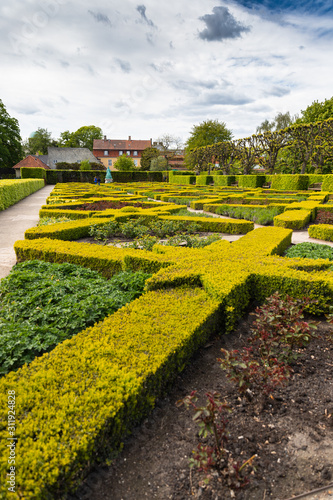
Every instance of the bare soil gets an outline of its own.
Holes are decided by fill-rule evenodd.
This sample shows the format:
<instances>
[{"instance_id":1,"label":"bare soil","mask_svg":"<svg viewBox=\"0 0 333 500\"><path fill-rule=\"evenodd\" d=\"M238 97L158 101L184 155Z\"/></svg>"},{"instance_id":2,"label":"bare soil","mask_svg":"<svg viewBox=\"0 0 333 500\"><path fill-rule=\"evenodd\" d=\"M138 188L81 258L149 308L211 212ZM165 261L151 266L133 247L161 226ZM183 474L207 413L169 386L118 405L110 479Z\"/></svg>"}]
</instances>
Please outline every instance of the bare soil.
<instances>
[{"instance_id":1,"label":"bare soil","mask_svg":"<svg viewBox=\"0 0 333 500\"><path fill-rule=\"evenodd\" d=\"M237 500L286 500L302 494L301 498L321 500L333 497L333 346L332 325L322 319L318 325L317 338L311 342L292 366L293 373L288 385L275 391L272 398L267 398L264 404L258 404L258 400L248 401L240 396L233 383L227 379L217 360L221 355L221 348L232 350L248 345L247 340L254 317L247 314L232 334L214 338L196 354L191 363L177 379L171 392L164 398L158 401L152 414L125 441L123 450L110 466L98 466L92 471L74 495L70 495L68 499L93 500L133 500L160 499L185 500L189 499L214 500L233 498ZM214 472L213 478L208 485L202 485L203 473L189 467L189 459L199 443L198 428L190 411L176 406L177 402L195 389L203 403L205 399L205 392L218 390L232 406L232 412L228 417L228 427L230 434L227 447L234 459L244 461L256 454L253 464L256 470L248 471L249 484L241 489L230 487L220 471ZM313 491L324 487L325 491Z\"/></svg>"}]
</instances>

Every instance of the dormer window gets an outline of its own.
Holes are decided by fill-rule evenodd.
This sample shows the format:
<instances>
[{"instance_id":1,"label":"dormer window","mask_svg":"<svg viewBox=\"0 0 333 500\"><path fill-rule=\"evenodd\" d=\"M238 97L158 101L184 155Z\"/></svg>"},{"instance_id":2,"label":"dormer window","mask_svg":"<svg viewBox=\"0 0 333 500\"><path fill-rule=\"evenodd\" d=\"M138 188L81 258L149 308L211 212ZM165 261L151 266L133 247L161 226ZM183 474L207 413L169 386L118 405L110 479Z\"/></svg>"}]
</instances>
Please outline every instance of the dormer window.
<instances>
[{"instance_id":1,"label":"dormer window","mask_svg":"<svg viewBox=\"0 0 333 500\"><path fill-rule=\"evenodd\" d=\"M121 150L119 150L119 156L122 156L123 155L123 151Z\"/></svg>"},{"instance_id":2,"label":"dormer window","mask_svg":"<svg viewBox=\"0 0 333 500\"><path fill-rule=\"evenodd\" d=\"M104 156L108 156L108 150L105 150L104 152Z\"/></svg>"},{"instance_id":3,"label":"dormer window","mask_svg":"<svg viewBox=\"0 0 333 500\"><path fill-rule=\"evenodd\" d=\"M130 156L131 153L130 150L127 150L127 156Z\"/></svg>"}]
</instances>

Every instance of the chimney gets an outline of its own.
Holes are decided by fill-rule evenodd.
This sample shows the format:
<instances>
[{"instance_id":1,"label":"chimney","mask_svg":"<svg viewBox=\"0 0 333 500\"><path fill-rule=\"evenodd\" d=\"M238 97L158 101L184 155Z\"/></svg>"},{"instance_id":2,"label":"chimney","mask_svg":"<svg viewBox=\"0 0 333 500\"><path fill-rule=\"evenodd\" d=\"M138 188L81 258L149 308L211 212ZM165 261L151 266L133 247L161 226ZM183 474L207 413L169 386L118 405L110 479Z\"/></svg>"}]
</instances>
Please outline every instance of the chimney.
<instances>
[{"instance_id":1,"label":"chimney","mask_svg":"<svg viewBox=\"0 0 333 500\"><path fill-rule=\"evenodd\" d=\"M131 136L130 137L129 135L128 140L131 141Z\"/></svg>"},{"instance_id":2,"label":"chimney","mask_svg":"<svg viewBox=\"0 0 333 500\"><path fill-rule=\"evenodd\" d=\"M107 139L107 136L105 134L104 136L104 141L108 140Z\"/></svg>"}]
</instances>

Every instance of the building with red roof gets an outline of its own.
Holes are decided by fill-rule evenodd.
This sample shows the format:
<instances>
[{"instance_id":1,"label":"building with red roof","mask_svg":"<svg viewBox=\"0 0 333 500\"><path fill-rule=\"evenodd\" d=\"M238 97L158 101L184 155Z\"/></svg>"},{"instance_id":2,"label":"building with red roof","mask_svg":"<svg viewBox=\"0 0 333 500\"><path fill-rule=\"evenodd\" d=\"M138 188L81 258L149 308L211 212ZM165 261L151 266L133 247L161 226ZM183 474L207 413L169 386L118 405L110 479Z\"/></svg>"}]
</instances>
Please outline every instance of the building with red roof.
<instances>
[{"instance_id":1,"label":"building with red roof","mask_svg":"<svg viewBox=\"0 0 333 500\"><path fill-rule=\"evenodd\" d=\"M93 153L96 158L102 162L105 167L109 167L111 170L115 170L114 165L118 158L124 154L132 158L136 167L140 167L140 161L142 152L147 148L152 147L152 139L146 140L132 140L130 135L127 140L107 139L105 135L103 139L95 139L93 145Z\"/></svg>"}]
</instances>

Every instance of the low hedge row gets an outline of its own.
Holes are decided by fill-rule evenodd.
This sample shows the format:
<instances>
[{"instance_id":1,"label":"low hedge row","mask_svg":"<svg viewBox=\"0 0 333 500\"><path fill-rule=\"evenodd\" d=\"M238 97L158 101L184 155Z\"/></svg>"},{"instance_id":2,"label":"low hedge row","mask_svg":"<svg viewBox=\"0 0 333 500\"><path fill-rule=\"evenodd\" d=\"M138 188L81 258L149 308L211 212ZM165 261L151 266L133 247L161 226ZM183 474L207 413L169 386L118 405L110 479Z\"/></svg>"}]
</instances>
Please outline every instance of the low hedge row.
<instances>
[{"instance_id":1,"label":"low hedge row","mask_svg":"<svg viewBox=\"0 0 333 500\"><path fill-rule=\"evenodd\" d=\"M333 191L333 175L331 174L327 174L329 175L323 175L322 187L321 188L322 191L326 191L332 193Z\"/></svg>"},{"instance_id":2,"label":"low hedge row","mask_svg":"<svg viewBox=\"0 0 333 500\"><path fill-rule=\"evenodd\" d=\"M200 185L205 186L209 185L213 183L213 176L211 175L200 175L196 177L196 185Z\"/></svg>"},{"instance_id":3,"label":"low hedge row","mask_svg":"<svg viewBox=\"0 0 333 500\"><path fill-rule=\"evenodd\" d=\"M274 217L274 226L279 227L290 228L288 229L298 230L302 229L310 222L311 218L311 211L309 210L299 209L301 210L289 210L281 214Z\"/></svg>"},{"instance_id":4,"label":"low hedge row","mask_svg":"<svg viewBox=\"0 0 333 500\"><path fill-rule=\"evenodd\" d=\"M218 327L230 332L252 299L262 300L278 289L295 297L303 297L307 294L319 302L314 308L318 312L323 312L326 303L333 300L333 279L328 260L309 264L309 259L288 259L279 257L291 243L292 230L276 227L253 230L235 242L219 241L203 249L192 249L155 246L152 253L136 250L108 248L91 245L45 239L16 242L15 249L19 260L37 258L42 260L75 262L100 271L108 276L123 268L131 269L135 267L155 273L146 283L147 293L102 322L61 344L51 353L37 359L17 372L8 374L0 383L0 411L6 423L8 390L16 390L20 398L16 418L19 423L17 427L17 493L24 498L61 498L66 491L74 489L91 463L114 451L125 433L153 406L155 398L185 365L195 351ZM4 424L0 444L2 453L0 460L2 493L6 493L5 479L8 468L5 437L7 430Z\"/></svg>"},{"instance_id":5,"label":"low hedge row","mask_svg":"<svg viewBox=\"0 0 333 500\"><path fill-rule=\"evenodd\" d=\"M328 224L316 224L318 225L313 225L309 226L308 231L309 236L312 238L318 239L320 240L333 242L333 226Z\"/></svg>"},{"instance_id":6,"label":"low hedge row","mask_svg":"<svg viewBox=\"0 0 333 500\"><path fill-rule=\"evenodd\" d=\"M46 170L43 168L35 167L37 168L29 167L21 167L20 169L20 173L21 179L32 179L30 178L46 179Z\"/></svg>"},{"instance_id":7,"label":"low hedge row","mask_svg":"<svg viewBox=\"0 0 333 500\"><path fill-rule=\"evenodd\" d=\"M195 222L199 226L199 230L203 232L215 232L231 234L245 234L254 229L254 223L247 221L234 219L232 220L200 217L172 216L161 216L160 219L165 220L182 220L187 221L191 223Z\"/></svg>"},{"instance_id":8,"label":"low hedge row","mask_svg":"<svg viewBox=\"0 0 333 500\"><path fill-rule=\"evenodd\" d=\"M293 175L284 174L280 174L272 176L271 189L282 190L298 191L307 190L309 185L309 176L301 174Z\"/></svg>"},{"instance_id":9,"label":"low hedge row","mask_svg":"<svg viewBox=\"0 0 333 500\"><path fill-rule=\"evenodd\" d=\"M198 200L194 200L190 202L190 207L195 210L203 210L203 206L207 204L210 204L221 203L221 197L216 197L214 198L213 196L209 198L205 198Z\"/></svg>"},{"instance_id":10,"label":"low hedge row","mask_svg":"<svg viewBox=\"0 0 333 500\"><path fill-rule=\"evenodd\" d=\"M238 187L247 188L257 188L261 187L265 184L266 180L266 179L265 175L238 175L240 176L236 176L236 181L238 181Z\"/></svg>"},{"instance_id":11,"label":"low hedge row","mask_svg":"<svg viewBox=\"0 0 333 500\"><path fill-rule=\"evenodd\" d=\"M134 249L130 249L113 247L107 247L95 244L55 240L50 238L40 238L32 240L20 240L16 241L14 247L18 262L26 260L42 260L48 262L67 262L83 266L97 271L107 278L123 270L127 270L126 258L131 255L136 256L138 251ZM162 256L140 250L139 252L142 259L142 266L141 270L147 272L154 272L164 266L168 265L168 261Z\"/></svg>"},{"instance_id":12,"label":"low hedge row","mask_svg":"<svg viewBox=\"0 0 333 500\"><path fill-rule=\"evenodd\" d=\"M234 175L219 175L213 174L213 181L215 186L230 186L236 182L236 179Z\"/></svg>"},{"instance_id":13,"label":"low hedge row","mask_svg":"<svg viewBox=\"0 0 333 500\"><path fill-rule=\"evenodd\" d=\"M302 202L298 202L292 203L288 205L285 207L285 211L294 210L305 210L310 211L311 215L311 220L315 220L318 208L322 206L316 201L304 201Z\"/></svg>"},{"instance_id":14,"label":"low hedge row","mask_svg":"<svg viewBox=\"0 0 333 500\"><path fill-rule=\"evenodd\" d=\"M176 175L170 176L169 174L169 182L170 184L187 185L191 185L196 183L196 178L198 178L194 175Z\"/></svg>"},{"instance_id":15,"label":"low hedge row","mask_svg":"<svg viewBox=\"0 0 333 500\"><path fill-rule=\"evenodd\" d=\"M18 398L16 409L17 432L16 457L16 494L21 498L45 499L50 498L63 498L68 491L83 478L91 460L106 458L113 455L125 434L153 408L154 402L172 382L198 348L203 345L219 325L219 304L201 289L180 288L175 290L150 292L121 309L110 317L57 346L50 354L46 354L15 372L9 374L0 381L1 413L8 413L8 391L15 390ZM0 494L7 495L6 479L8 450L7 442L4 438L1 442L1 480ZM161 311L169 312L161 322Z\"/></svg>"},{"instance_id":16,"label":"low hedge row","mask_svg":"<svg viewBox=\"0 0 333 500\"><path fill-rule=\"evenodd\" d=\"M68 241L75 240L89 236L89 229L93 223L97 226L102 226L110 220L109 218L99 219L93 222L93 219L89 218L89 219L71 221L56 223L45 226L32 227L25 231L25 239L32 240L30 239L47 238Z\"/></svg>"},{"instance_id":17,"label":"low hedge row","mask_svg":"<svg viewBox=\"0 0 333 500\"><path fill-rule=\"evenodd\" d=\"M44 187L45 184L43 179L29 179L19 180L5 179L0 181L0 211L4 210L33 193Z\"/></svg>"},{"instance_id":18,"label":"low hedge row","mask_svg":"<svg viewBox=\"0 0 333 500\"><path fill-rule=\"evenodd\" d=\"M101 183L104 184L105 182L106 171L104 170L77 171L73 170L55 170L46 170L46 179L48 184L67 183L94 183L94 178L97 174L101 179ZM128 172L112 171L112 176L113 182L121 183L138 182L162 182L166 175L161 172L150 172L132 171Z\"/></svg>"},{"instance_id":19,"label":"low hedge row","mask_svg":"<svg viewBox=\"0 0 333 500\"><path fill-rule=\"evenodd\" d=\"M88 218L95 214L97 211L70 210L62 209L57 209L49 208L52 206L48 206L48 208L42 209L40 209L39 213L39 217L42 218L46 217L55 218L65 217L76 220L77 219L83 219Z\"/></svg>"}]
</instances>

